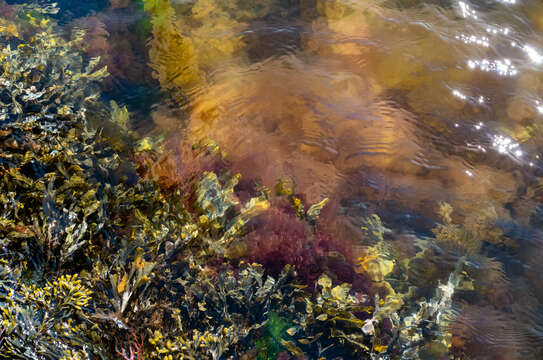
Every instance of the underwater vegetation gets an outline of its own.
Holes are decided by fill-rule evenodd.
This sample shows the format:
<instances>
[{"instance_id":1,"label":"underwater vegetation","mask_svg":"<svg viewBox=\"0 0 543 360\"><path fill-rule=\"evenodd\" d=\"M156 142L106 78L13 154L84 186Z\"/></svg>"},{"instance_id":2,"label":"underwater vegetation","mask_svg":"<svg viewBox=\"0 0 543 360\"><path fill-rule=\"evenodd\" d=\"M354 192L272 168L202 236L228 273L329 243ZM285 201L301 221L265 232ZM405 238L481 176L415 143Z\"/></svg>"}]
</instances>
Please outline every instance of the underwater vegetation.
<instances>
[{"instance_id":1,"label":"underwater vegetation","mask_svg":"<svg viewBox=\"0 0 543 360\"><path fill-rule=\"evenodd\" d=\"M31 4L9 5L0 1L0 359L168 359L462 359L477 343L510 336L511 349L518 346L518 334L497 331L495 325L512 319L503 303L512 303L503 263L491 257L489 247L515 251L514 234L502 222L514 222L497 206L484 204L465 216L463 209L444 202L434 209L437 222L427 236L407 235L389 227L382 217L368 210L349 237L334 230L347 224L347 206L299 184L312 182L313 169L324 175L332 169L321 160L340 159L335 166L358 171L341 150L322 154L308 142L297 144L305 158L291 161L295 182L270 174L263 183L249 161L224 155L235 147L195 136L185 139L140 136L130 128L131 115L127 108L103 97L101 84L109 78L111 59L97 58L99 48L112 55L102 17L88 16L69 23L70 33L63 32L53 16L58 8ZM282 17L277 1L183 1L147 0L140 2L112 0L112 9L141 6L150 16L149 62L162 88L182 104L185 95L209 78L205 74L219 63L233 58L246 44L236 36L213 37L230 29L242 30L248 23L272 13ZM264 73L247 75L232 91L267 94L262 82L282 72L285 63L293 68L283 76L294 93L302 64L292 58L269 61ZM226 87L219 81L202 102L193 102L197 121L188 128L220 141L232 134L207 127L215 121L221 104L228 104L228 97L212 99ZM326 25L336 32L351 31L338 20L351 13L355 20L363 15L336 2L316 1L316 12L328 18ZM393 124L402 124L411 116L396 105L384 101L367 110ZM354 114L359 108L347 99L358 89L360 78L346 75L335 86L346 91L332 96ZM311 133L316 129L309 113L299 124L276 123L286 134ZM286 142L281 133L270 134L268 118L257 119L242 130L254 129L280 145ZM492 308L487 337L475 338L473 328L484 308ZM327 96L327 80L318 89L297 93L317 101ZM378 157L371 165L388 169L400 155ZM341 139L349 139L354 128L352 122L332 130ZM384 130L390 143L402 142L404 131ZM349 55L349 44L323 52ZM330 179L333 196L342 190L338 179ZM303 110L285 114L289 121L309 107L292 102ZM358 131L378 137L379 129L370 127ZM300 171L302 164L310 158L317 159ZM332 218L343 210L342 219ZM182 21L175 14L185 14Z\"/></svg>"},{"instance_id":2,"label":"underwater vegetation","mask_svg":"<svg viewBox=\"0 0 543 360\"><path fill-rule=\"evenodd\" d=\"M286 16L279 0L246 1L232 0L200 0L194 1L140 0L145 12L149 15L152 26L152 36L149 42L149 60L155 76L159 81L163 88L174 89L190 94L208 82L209 73L218 66L227 63L247 63L247 51L249 44L243 32L249 31L251 23L270 15L281 17Z\"/></svg>"}]
</instances>

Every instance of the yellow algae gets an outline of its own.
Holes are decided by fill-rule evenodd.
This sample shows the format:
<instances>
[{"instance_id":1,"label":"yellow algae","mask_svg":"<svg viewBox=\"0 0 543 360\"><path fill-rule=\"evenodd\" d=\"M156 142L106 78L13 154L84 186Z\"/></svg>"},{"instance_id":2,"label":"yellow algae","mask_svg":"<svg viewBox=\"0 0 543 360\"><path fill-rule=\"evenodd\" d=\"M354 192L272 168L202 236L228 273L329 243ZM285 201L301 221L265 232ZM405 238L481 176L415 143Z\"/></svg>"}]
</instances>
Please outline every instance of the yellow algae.
<instances>
[{"instance_id":1,"label":"yellow algae","mask_svg":"<svg viewBox=\"0 0 543 360\"><path fill-rule=\"evenodd\" d=\"M233 19L226 13L219 8L214 0L199 0L192 9L192 17L196 20L198 20L199 26L187 26L185 22L181 22L180 26L184 26L194 42L197 54L197 59L199 66L203 69L211 69L232 57L235 52L241 50L244 46L239 33L244 27L244 24L238 22Z\"/></svg>"},{"instance_id":2,"label":"yellow algae","mask_svg":"<svg viewBox=\"0 0 543 360\"><path fill-rule=\"evenodd\" d=\"M1 18L0 19L0 35L4 36L13 37L17 37L19 36L19 32L16 24L5 19Z\"/></svg>"},{"instance_id":3,"label":"yellow algae","mask_svg":"<svg viewBox=\"0 0 543 360\"><path fill-rule=\"evenodd\" d=\"M478 253L484 241L497 245L507 244L508 240L498 225L498 221L503 221L511 217L505 209L482 203L478 204L473 204L471 208L465 210L463 224L456 224L452 222L453 207L447 203L441 203L438 212L442 219L443 224L437 226L433 231L437 240L447 245L457 249L461 249L470 254L474 254Z\"/></svg>"},{"instance_id":4,"label":"yellow algae","mask_svg":"<svg viewBox=\"0 0 543 360\"><path fill-rule=\"evenodd\" d=\"M167 89L179 87L193 87L199 84L202 80L200 74L194 45L192 39L184 36L178 27L175 22L175 11L170 5L169 0L160 1L152 0L145 0L145 9L150 12L153 25L152 33L153 37L149 44L150 46L149 52L150 64L153 69L162 87Z\"/></svg>"},{"instance_id":5,"label":"yellow algae","mask_svg":"<svg viewBox=\"0 0 543 360\"><path fill-rule=\"evenodd\" d=\"M449 224L453 222L451 217L453 210L452 206L448 203L444 202L440 202L439 204L439 208L438 213L442 219L445 224Z\"/></svg>"},{"instance_id":6,"label":"yellow algae","mask_svg":"<svg viewBox=\"0 0 543 360\"><path fill-rule=\"evenodd\" d=\"M388 255L384 253L380 244L372 247L367 248L365 256L358 259L359 270L360 272L368 275L373 281L378 282L384 281L385 277L392 272L395 262L389 259Z\"/></svg>"},{"instance_id":7,"label":"yellow algae","mask_svg":"<svg viewBox=\"0 0 543 360\"><path fill-rule=\"evenodd\" d=\"M467 230L455 224L450 224L446 225L441 225L433 230L436 238L442 244L454 249L460 249L470 254L474 254L478 253L482 245L482 240Z\"/></svg>"},{"instance_id":8,"label":"yellow algae","mask_svg":"<svg viewBox=\"0 0 543 360\"><path fill-rule=\"evenodd\" d=\"M502 245L508 243L508 238L504 236L503 230L499 227L499 222L511 220L509 212L502 207L498 207L491 205L484 206L484 205L477 208L473 208L471 216L467 216L464 222L465 228L469 230L475 237L496 245Z\"/></svg>"},{"instance_id":9,"label":"yellow algae","mask_svg":"<svg viewBox=\"0 0 543 360\"><path fill-rule=\"evenodd\" d=\"M209 28L200 28L193 31L194 41L195 46L198 52L199 65L206 70L218 65L233 55L237 51L243 48L244 46L239 36L238 36L233 39L227 39L211 37L206 37L209 33ZM232 28L227 24L223 23L221 24L214 24L210 26L218 33L219 31Z\"/></svg>"},{"instance_id":10,"label":"yellow algae","mask_svg":"<svg viewBox=\"0 0 543 360\"><path fill-rule=\"evenodd\" d=\"M239 53L241 60L245 55L240 51L246 47L241 35L242 31L248 27L247 22L269 13L276 5L276 1L252 2L206 0L199 0L193 3L188 11L176 12L177 7L168 0L162 1L146 0L145 9L151 14L153 23L153 38L150 42L150 57L151 63L163 87L167 88L176 87L191 89L206 83L206 73L212 70L233 58Z\"/></svg>"},{"instance_id":11,"label":"yellow algae","mask_svg":"<svg viewBox=\"0 0 543 360\"><path fill-rule=\"evenodd\" d=\"M327 1L325 0L317 0L317 11L319 15L327 18L333 20L341 19L345 18L345 17L348 12L352 12L352 8L342 1L336 0Z\"/></svg>"},{"instance_id":12,"label":"yellow algae","mask_svg":"<svg viewBox=\"0 0 543 360\"><path fill-rule=\"evenodd\" d=\"M404 89L413 90L422 85L432 90L427 92L431 97L433 90L444 88L442 81L454 82L467 80L474 75L467 71L458 71L457 67L462 53L451 53L450 44L434 34L425 32L422 28L407 25L398 36L397 31L384 31L388 36L381 40L385 42L395 41L397 45L390 49L373 51L368 54L368 71L373 74L384 88ZM428 67L429 63L435 68L444 69L443 71L431 71ZM391 39L394 33L397 40ZM440 96L439 101L444 98Z\"/></svg>"},{"instance_id":13,"label":"yellow algae","mask_svg":"<svg viewBox=\"0 0 543 360\"><path fill-rule=\"evenodd\" d=\"M317 1L316 8L319 16L312 24L313 35L306 37L304 43L307 49L315 51L322 57L342 63L342 67L362 76L366 81L372 94L376 96L386 95L389 90L401 91L407 94L407 101L413 111L427 113L460 111L466 104L450 94L451 90L445 83L467 82L473 79L474 73L458 67L464 62L466 46L459 44L452 49L450 42L443 38L439 32L429 32L426 27L406 20L410 15L421 17L421 21L433 22L431 15L423 15L411 10L402 11L392 8L385 8L375 2ZM444 13L449 21L455 16L449 11ZM422 121L433 121L428 117L421 117ZM382 46L385 44L393 44L393 46Z\"/></svg>"}]
</instances>

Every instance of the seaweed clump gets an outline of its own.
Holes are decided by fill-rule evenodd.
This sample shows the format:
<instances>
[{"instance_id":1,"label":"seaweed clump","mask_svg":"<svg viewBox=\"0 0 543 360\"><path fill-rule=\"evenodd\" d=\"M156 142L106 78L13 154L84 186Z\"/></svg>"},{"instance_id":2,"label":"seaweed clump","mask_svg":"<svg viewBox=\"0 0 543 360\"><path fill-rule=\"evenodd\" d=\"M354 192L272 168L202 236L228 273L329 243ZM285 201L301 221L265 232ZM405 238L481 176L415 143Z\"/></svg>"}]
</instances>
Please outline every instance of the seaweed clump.
<instances>
[{"instance_id":1,"label":"seaweed clump","mask_svg":"<svg viewBox=\"0 0 543 360\"><path fill-rule=\"evenodd\" d=\"M20 257L23 262L33 261L36 269L59 267L72 259L73 255L89 241L91 234L100 232L106 222L106 214L98 198L107 190L100 179L110 175L119 163L111 148L96 139L96 133L85 126L86 104L92 106L92 98L98 96L92 83L107 75L106 69L96 69L97 59L92 59L83 69L82 60L70 49L78 41L77 32L71 41L65 42L62 38L42 33L36 35L32 43L23 45L14 50L8 46L2 49L0 87L3 93L10 96L2 99L1 128L1 139L3 151L0 155L2 178L0 185L3 206L0 232L7 248L25 255ZM38 59L35 52L41 55Z\"/></svg>"},{"instance_id":2,"label":"seaweed clump","mask_svg":"<svg viewBox=\"0 0 543 360\"><path fill-rule=\"evenodd\" d=\"M88 325L88 307L91 300L92 291L82 284L76 275L63 275L53 281L47 283L43 286L29 285L22 283L9 287L10 281L4 277L0 278L1 293L0 302L4 307L1 315L2 325L2 346L0 356L4 358L31 359L46 358L69 359L81 357L84 353L77 349L84 344L93 345L91 340L84 335Z\"/></svg>"}]
</instances>

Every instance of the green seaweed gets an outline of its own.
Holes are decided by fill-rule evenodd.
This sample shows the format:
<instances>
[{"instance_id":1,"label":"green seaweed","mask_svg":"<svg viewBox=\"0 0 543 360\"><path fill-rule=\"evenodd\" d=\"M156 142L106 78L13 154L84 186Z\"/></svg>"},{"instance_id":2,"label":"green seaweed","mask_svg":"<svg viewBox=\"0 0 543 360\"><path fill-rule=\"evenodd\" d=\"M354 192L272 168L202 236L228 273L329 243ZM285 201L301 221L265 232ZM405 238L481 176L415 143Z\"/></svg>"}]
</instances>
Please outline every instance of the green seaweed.
<instances>
[{"instance_id":1,"label":"green seaweed","mask_svg":"<svg viewBox=\"0 0 543 360\"><path fill-rule=\"evenodd\" d=\"M272 312L266 326L267 330L266 336L256 341L255 345L258 351L257 359L262 360L272 360L276 359L278 354L285 349L280 340L286 340L285 336L289 323L286 319L281 318L278 314Z\"/></svg>"}]
</instances>

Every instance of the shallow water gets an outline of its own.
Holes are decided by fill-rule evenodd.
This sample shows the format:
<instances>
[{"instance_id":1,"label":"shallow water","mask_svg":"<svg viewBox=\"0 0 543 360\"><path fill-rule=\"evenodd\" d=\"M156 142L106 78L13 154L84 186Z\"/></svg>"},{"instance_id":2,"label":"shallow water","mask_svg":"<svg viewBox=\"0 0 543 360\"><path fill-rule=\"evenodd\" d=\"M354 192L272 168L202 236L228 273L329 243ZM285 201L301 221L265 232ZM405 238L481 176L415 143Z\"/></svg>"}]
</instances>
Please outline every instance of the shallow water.
<instances>
[{"instance_id":1,"label":"shallow water","mask_svg":"<svg viewBox=\"0 0 543 360\"><path fill-rule=\"evenodd\" d=\"M77 27L87 30L87 57L99 56L112 75L103 85L104 96L128 107L132 117L130 126L142 136L164 136L163 159L167 166L156 169L156 177L169 184L181 180L188 163L183 149L202 140L213 139L224 152L228 170L242 174L243 182L273 189L280 180L289 181L307 206L329 198L321 220L325 230L345 243L352 259L364 253L370 245L361 243L363 219L376 212L389 230L384 237L397 264L413 258L425 248L433 249L431 257L421 257L385 276L397 292L413 287L419 296L430 297L439 280L445 282L459 260L466 262L471 281L454 296L455 319L450 326L452 355L462 359L540 359L543 355L543 264L542 204L543 138L539 125L543 118L543 3L536 0L449 1L445 0L193 0L147 1L145 9L139 2L116 0L107 5L99 2L61 2L58 17L66 29ZM273 226L255 226L248 236L248 249L243 255L260 262L258 252L273 253L265 245L267 237L275 236ZM470 233L466 238L435 236L432 230L441 222L456 224ZM439 207L447 202L453 211L445 217Z\"/></svg>"}]
</instances>

